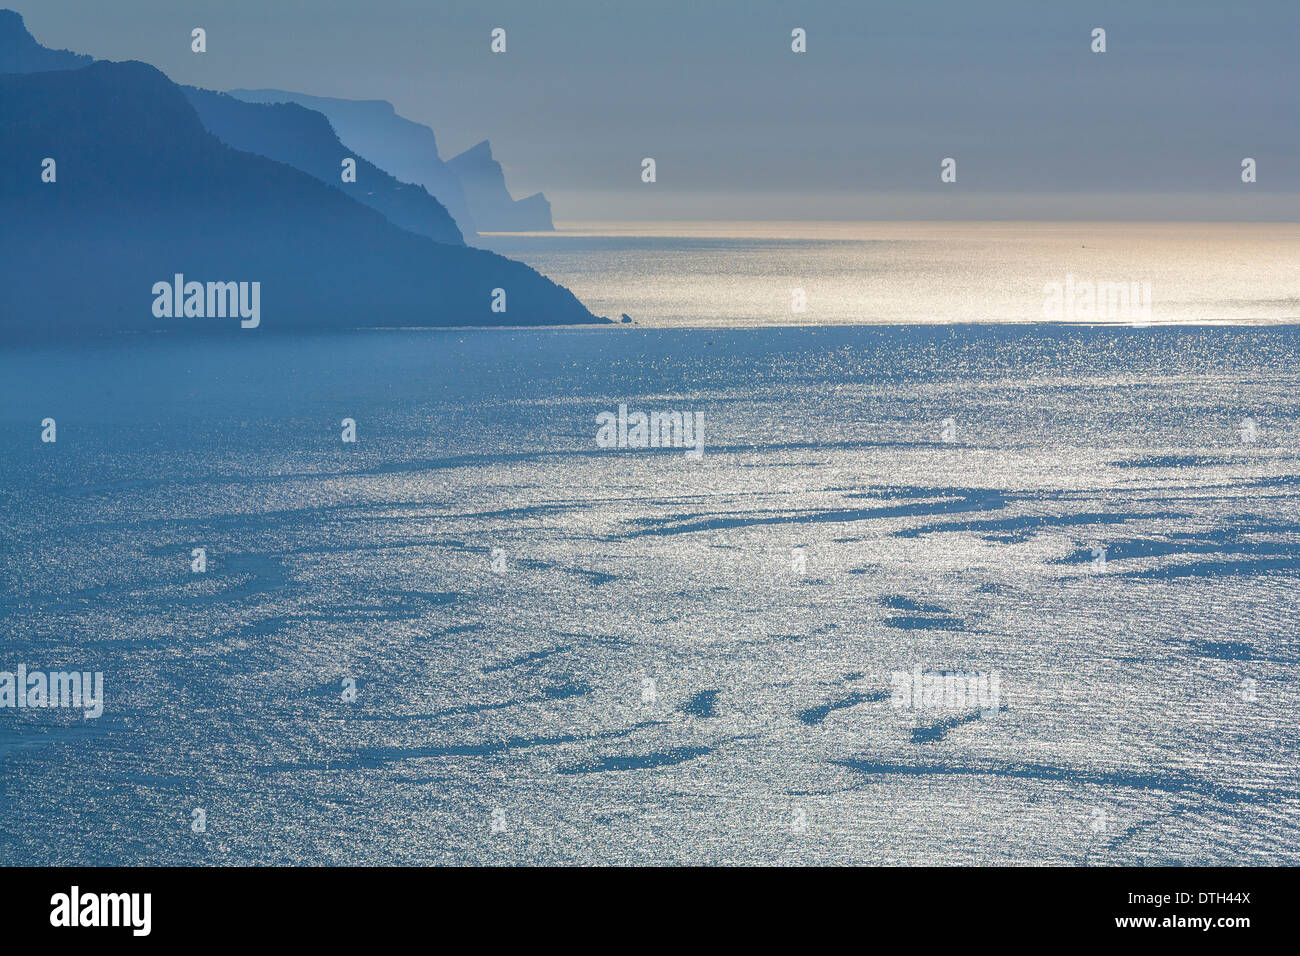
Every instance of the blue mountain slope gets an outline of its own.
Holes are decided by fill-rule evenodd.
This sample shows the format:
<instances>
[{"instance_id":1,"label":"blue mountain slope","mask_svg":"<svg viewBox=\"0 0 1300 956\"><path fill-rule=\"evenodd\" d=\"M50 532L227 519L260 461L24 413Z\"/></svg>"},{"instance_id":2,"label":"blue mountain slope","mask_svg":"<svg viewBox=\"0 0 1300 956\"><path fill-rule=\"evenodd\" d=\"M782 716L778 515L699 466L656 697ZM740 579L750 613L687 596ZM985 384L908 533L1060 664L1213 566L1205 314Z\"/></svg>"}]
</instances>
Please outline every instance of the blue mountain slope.
<instances>
[{"instance_id":1,"label":"blue mountain slope","mask_svg":"<svg viewBox=\"0 0 1300 956\"><path fill-rule=\"evenodd\" d=\"M260 104L246 102L222 93L187 87L183 89L206 129L232 148L269 157L308 173L378 211L396 225L441 242L462 244L462 234L446 208L420 185L403 183L341 144L324 115L292 103ZM344 182L341 176L343 158L356 160L356 182Z\"/></svg>"},{"instance_id":2,"label":"blue mountain slope","mask_svg":"<svg viewBox=\"0 0 1300 956\"><path fill-rule=\"evenodd\" d=\"M442 242L463 243L463 236L445 207L418 185L402 183L341 144L325 116L291 104L264 105L248 103L223 94L191 87L182 87L206 128L229 146L280 161L308 173L379 211L398 226ZM93 57L45 48L29 34L19 13L0 9L0 73L27 73L80 68L94 62ZM344 182L340 174L343 157L352 157L357 163L356 182Z\"/></svg>"},{"instance_id":3,"label":"blue mountain slope","mask_svg":"<svg viewBox=\"0 0 1300 956\"><path fill-rule=\"evenodd\" d=\"M37 334L156 328L239 329L237 320L154 317L152 286L179 273L199 282L260 281L262 330L332 327L587 323L599 321L568 292L525 266L481 250L438 243L399 228L335 188L285 164L229 148L206 130L182 90L150 65L101 61L79 70L0 75L0 150L10 170L0 185L0 335L6 339ZM57 160L57 182L42 182L42 160ZM494 289L506 289L506 312L491 311Z\"/></svg>"},{"instance_id":4,"label":"blue mountain slope","mask_svg":"<svg viewBox=\"0 0 1300 956\"><path fill-rule=\"evenodd\" d=\"M466 237L472 237L479 227L459 180L440 158L435 134L432 129L397 115L392 104L381 100L351 100L316 96L273 89L252 90L236 89L229 92L231 96L248 102L261 103L294 103L325 115L344 144L356 150L403 182L422 185L447 208Z\"/></svg>"},{"instance_id":5,"label":"blue mountain slope","mask_svg":"<svg viewBox=\"0 0 1300 956\"><path fill-rule=\"evenodd\" d=\"M27 32L22 16L13 10L0 9L0 72L32 72L74 69L88 65L93 61L92 57L65 50L52 50L41 45Z\"/></svg>"},{"instance_id":6,"label":"blue mountain slope","mask_svg":"<svg viewBox=\"0 0 1300 956\"><path fill-rule=\"evenodd\" d=\"M494 158L487 140L445 162L439 158L436 137L432 129L397 115L391 103L380 100L357 101L316 96L273 89L232 89L231 96L254 103L295 103L326 115L342 141L405 182L423 184L434 196L443 201L467 235L477 231L553 231L550 203L541 192L516 201L509 193L501 164Z\"/></svg>"}]
</instances>

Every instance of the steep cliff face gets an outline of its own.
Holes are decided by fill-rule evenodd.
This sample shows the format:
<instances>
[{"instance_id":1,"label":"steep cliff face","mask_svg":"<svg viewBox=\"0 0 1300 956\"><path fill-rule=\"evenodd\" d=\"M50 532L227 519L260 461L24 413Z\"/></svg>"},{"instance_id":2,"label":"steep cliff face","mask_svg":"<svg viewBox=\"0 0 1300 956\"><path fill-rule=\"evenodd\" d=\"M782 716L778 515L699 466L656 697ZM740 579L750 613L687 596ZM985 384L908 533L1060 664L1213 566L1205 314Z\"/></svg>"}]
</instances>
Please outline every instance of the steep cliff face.
<instances>
[{"instance_id":1,"label":"steep cliff face","mask_svg":"<svg viewBox=\"0 0 1300 956\"><path fill-rule=\"evenodd\" d=\"M516 201L509 193L502 168L493 156L487 140L446 162L440 159L434 130L397 115L389 102L376 100L357 101L319 97L278 90L237 90L230 91L232 96L251 102L263 103L292 102L321 113L329 119L341 141L404 182L421 184L447 207L467 238L479 231L552 231L551 206L541 192Z\"/></svg>"},{"instance_id":2,"label":"steep cliff face","mask_svg":"<svg viewBox=\"0 0 1300 956\"><path fill-rule=\"evenodd\" d=\"M11 171L0 182L0 337L131 329L239 330L239 322L225 318L158 316L153 289L178 273L198 282L260 282L260 330L334 327L584 323L598 321L567 291L523 265L482 250L440 243L402 229L334 187L281 162L231 148L209 132L183 91L150 65L101 61L77 70L0 75L0 150Z\"/></svg>"},{"instance_id":3,"label":"steep cliff face","mask_svg":"<svg viewBox=\"0 0 1300 956\"><path fill-rule=\"evenodd\" d=\"M329 120L341 142L388 172L401 182L421 185L446 207L465 236L472 237L477 231L477 223L458 178L440 158L435 134L433 129L398 116L390 103L380 100L350 100L315 96L279 90L257 90L238 89L230 91L231 96L252 103L294 103L322 114Z\"/></svg>"},{"instance_id":4,"label":"steep cliff face","mask_svg":"<svg viewBox=\"0 0 1300 956\"><path fill-rule=\"evenodd\" d=\"M396 225L440 242L462 244L462 234L446 208L420 185L404 183L342 144L324 115L293 103L250 103L225 94L188 87L183 89L206 129L232 148L272 158L305 172L378 211ZM355 164L355 181L344 181L343 160L352 159Z\"/></svg>"},{"instance_id":5,"label":"steep cliff face","mask_svg":"<svg viewBox=\"0 0 1300 956\"><path fill-rule=\"evenodd\" d=\"M508 190L501 164L493 158L490 143L485 140L448 161L447 165L459 178L470 206L474 213L480 231L549 231L553 229L550 205L541 192L519 200L514 200Z\"/></svg>"}]
</instances>

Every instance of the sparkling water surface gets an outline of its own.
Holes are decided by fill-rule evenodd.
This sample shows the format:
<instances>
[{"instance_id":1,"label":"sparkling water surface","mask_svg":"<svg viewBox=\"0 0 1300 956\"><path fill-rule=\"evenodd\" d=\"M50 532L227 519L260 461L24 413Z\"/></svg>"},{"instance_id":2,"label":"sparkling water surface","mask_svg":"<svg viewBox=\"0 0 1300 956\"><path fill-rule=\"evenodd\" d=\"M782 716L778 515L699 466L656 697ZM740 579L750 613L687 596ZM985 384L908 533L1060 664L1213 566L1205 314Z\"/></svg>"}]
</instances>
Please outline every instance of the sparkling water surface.
<instances>
[{"instance_id":1,"label":"sparkling water surface","mask_svg":"<svg viewBox=\"0 0 1300 956\"><path fill-rule=\"evenodd\" d=\"M244 332L217 338L146 336L1 352L0 668L103 670L107 697L98 721L64 710L0 710L0 863L1300 863L1296 599L1300 565L1297 385L1300 333L1294 327L1129 329L1033 326L387 331L292 339ZM999 674L997 712L902 710L891 701L891 674L916 667ZM597 448L596 415L619 407L703 413L705 452ZM39 442L44 417L57 419L57 444ZM205 575L189 571L194 547L210 554ZM357 443L340 442L341 419L356 419Z\"/></svg>"},{"instance_id":2,"label":"sparkling water surface","mask_svg":"<svg viewBox=\"0 0 1300 956\"><path fill-rule=\"evenodd\" d=\"M557 233L487 235L480 243L525 262L572 290L594 312L617 319L624 312L639 324L657 326L713 326L1042 322L1059 318L1125 324L1259 324L1300 321L1300 223L1078 222L636 222L561 223ZM1059 315L1048 308L1046 286L1136 286L1150 312L1107 302L1105 313ZM796 289L802 292L801 311L794 311Z\"/></svg>"}]
</instances>

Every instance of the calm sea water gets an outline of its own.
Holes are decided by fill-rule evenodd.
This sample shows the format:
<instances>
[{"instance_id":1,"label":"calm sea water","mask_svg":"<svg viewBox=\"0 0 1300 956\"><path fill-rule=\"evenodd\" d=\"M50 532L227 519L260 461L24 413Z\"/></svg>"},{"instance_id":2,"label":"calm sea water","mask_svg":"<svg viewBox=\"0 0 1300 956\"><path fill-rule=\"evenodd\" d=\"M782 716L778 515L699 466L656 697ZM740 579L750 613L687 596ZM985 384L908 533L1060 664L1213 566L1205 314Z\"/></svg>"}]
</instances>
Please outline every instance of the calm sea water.
<instances>
[{"instance_id":1,"label":"calm sea water","mask_svg":"<svg viewBox=\"0 0 1300 956\"><path fill-rule=\"evenodd\" d=\"M484 244L526 262L573 290L594 312L616 318L624 312L641 324L660 326L809 325L878 323L1039 322L1056 317L1045 313L1047 284L1121 284L1149 290L1151 314L1093 314L1086 321L1173 323L1271 323L1300 321L1300 224L1290 223L731 223L563 223L556 234L485 237ZM803 290L804 311L794 312L795 289Z\"/></svg>"},{"instance_id":2,"label":"calm sea water","mask_svg":"<svg viewBox=\"0 0 1300 956\"><path fill-rule=\"evenodd\" d=\"M1296 593L1300 570L1300 331L1291 326L1234 328L908 327L851 328L505 330L366 333L295 339L241 333L203 340L157 336L0 353L0 668L103 670L106 708L97 721L61 710L0 710L0 863L464 862L1300 863ZM625 402L631 410L701 412L706 451L597 448L596 416ZM999 707L895 708L892 675L915 668L999 676ZM44 417L57 419L57 443L38 440ZM340 441L342 418L356 420L356 444ZM207 548L208 571L190 571L195 547ZM651 278L628 294L655 297Z\"/></svg>"}]
</instances>

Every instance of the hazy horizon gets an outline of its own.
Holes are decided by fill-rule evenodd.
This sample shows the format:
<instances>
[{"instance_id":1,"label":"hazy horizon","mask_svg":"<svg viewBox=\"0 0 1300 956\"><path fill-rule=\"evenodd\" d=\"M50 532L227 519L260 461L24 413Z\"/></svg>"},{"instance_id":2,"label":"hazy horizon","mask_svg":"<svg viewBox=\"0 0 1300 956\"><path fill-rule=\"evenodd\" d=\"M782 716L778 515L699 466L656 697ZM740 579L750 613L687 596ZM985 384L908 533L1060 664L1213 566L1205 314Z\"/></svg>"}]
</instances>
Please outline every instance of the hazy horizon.
<instances>
[{"instance_id":1,"label":"hazy horizon","mask_svg":"<svg viewBox=\"0 0 1300 956\"><path fill-rule=\"evenodd\" d=\"M598 315L628 315L638 324L666 327L726 327L830 325L1086 322L1143 325L1257 325L1300 322L1300 289L1292 278L1300 241L1300 227L1292 223L909 221L868 222L640 221L558 223L555 233L496 234L479 238L482 245L534 268L568 288ZM1104 305L1110 290L1125 298ZM1080 308L1066 307L1060 297L1079 301Z\"/></svg>"},{"instance_id":2,"label":"hazy horizon","mask_svg":"<svg viewBox=\"0 0 1300 956\"><path fill-rule=\"evenodd\" d=\"M1297 220L1237 220L1215 219L1196 220L1112 219L1015 219L1011 218L965 219L861 219L855 218L789 219L733 218L715 219L683 217L658 219L554 219L555 232L486 232L485 235L522 235L543 237L558 234L624 235L646 237L660 236L727 235L780 238L798 238L800 233L810 237L869 238L861 227L892 229L951 227L961 230L983 227L1025 227L1030 229L1083 226L1177 227L1182 230L1200 227L1215 228L1236 226L1270 228L1297 224Z\"/></svg>"},{"instance_id":3,"label":"hazy horizon","mask_svg":"<svg viewBox=\"0 0 1300 956\"><path fill-rule=\"evenodd\" d=\"M413 0L390 0L326 11L234 0L221 6L143 0L91 7L79 0L12 0L39 42L108 59L139 59L157 66L178 82L214 89L275 88L324 96L388 100L402 115L435 129L444 159L489 138L516 197L545 191L557 220L907 220L1292 221L1300 218L1294 158L1300 151L1293 92L1300 78L1291 42L1300 27L1300 6L1268 0L1223 9L1211 2L1131 4L1104 0L1079 10L1009 0L976 8L944 1L871 11L839 2L690 5L671 3L620 9L616 18L596 3L451 2L431 10ZM1258 182L1242 183L1239 165L1245 156L1257 160ZM207 30L207 53L190 52L190 29ZM957 159L957 182L940 183L940 160ZM507 52L490 52L490 30L507 30ZM640 182L644 157L656 159L657 182ZM1106 29L1107 52L1091 52L1091 32ZM806 53L791 51L791 30L806 30Z\"/></svg>"}]
</instances>

